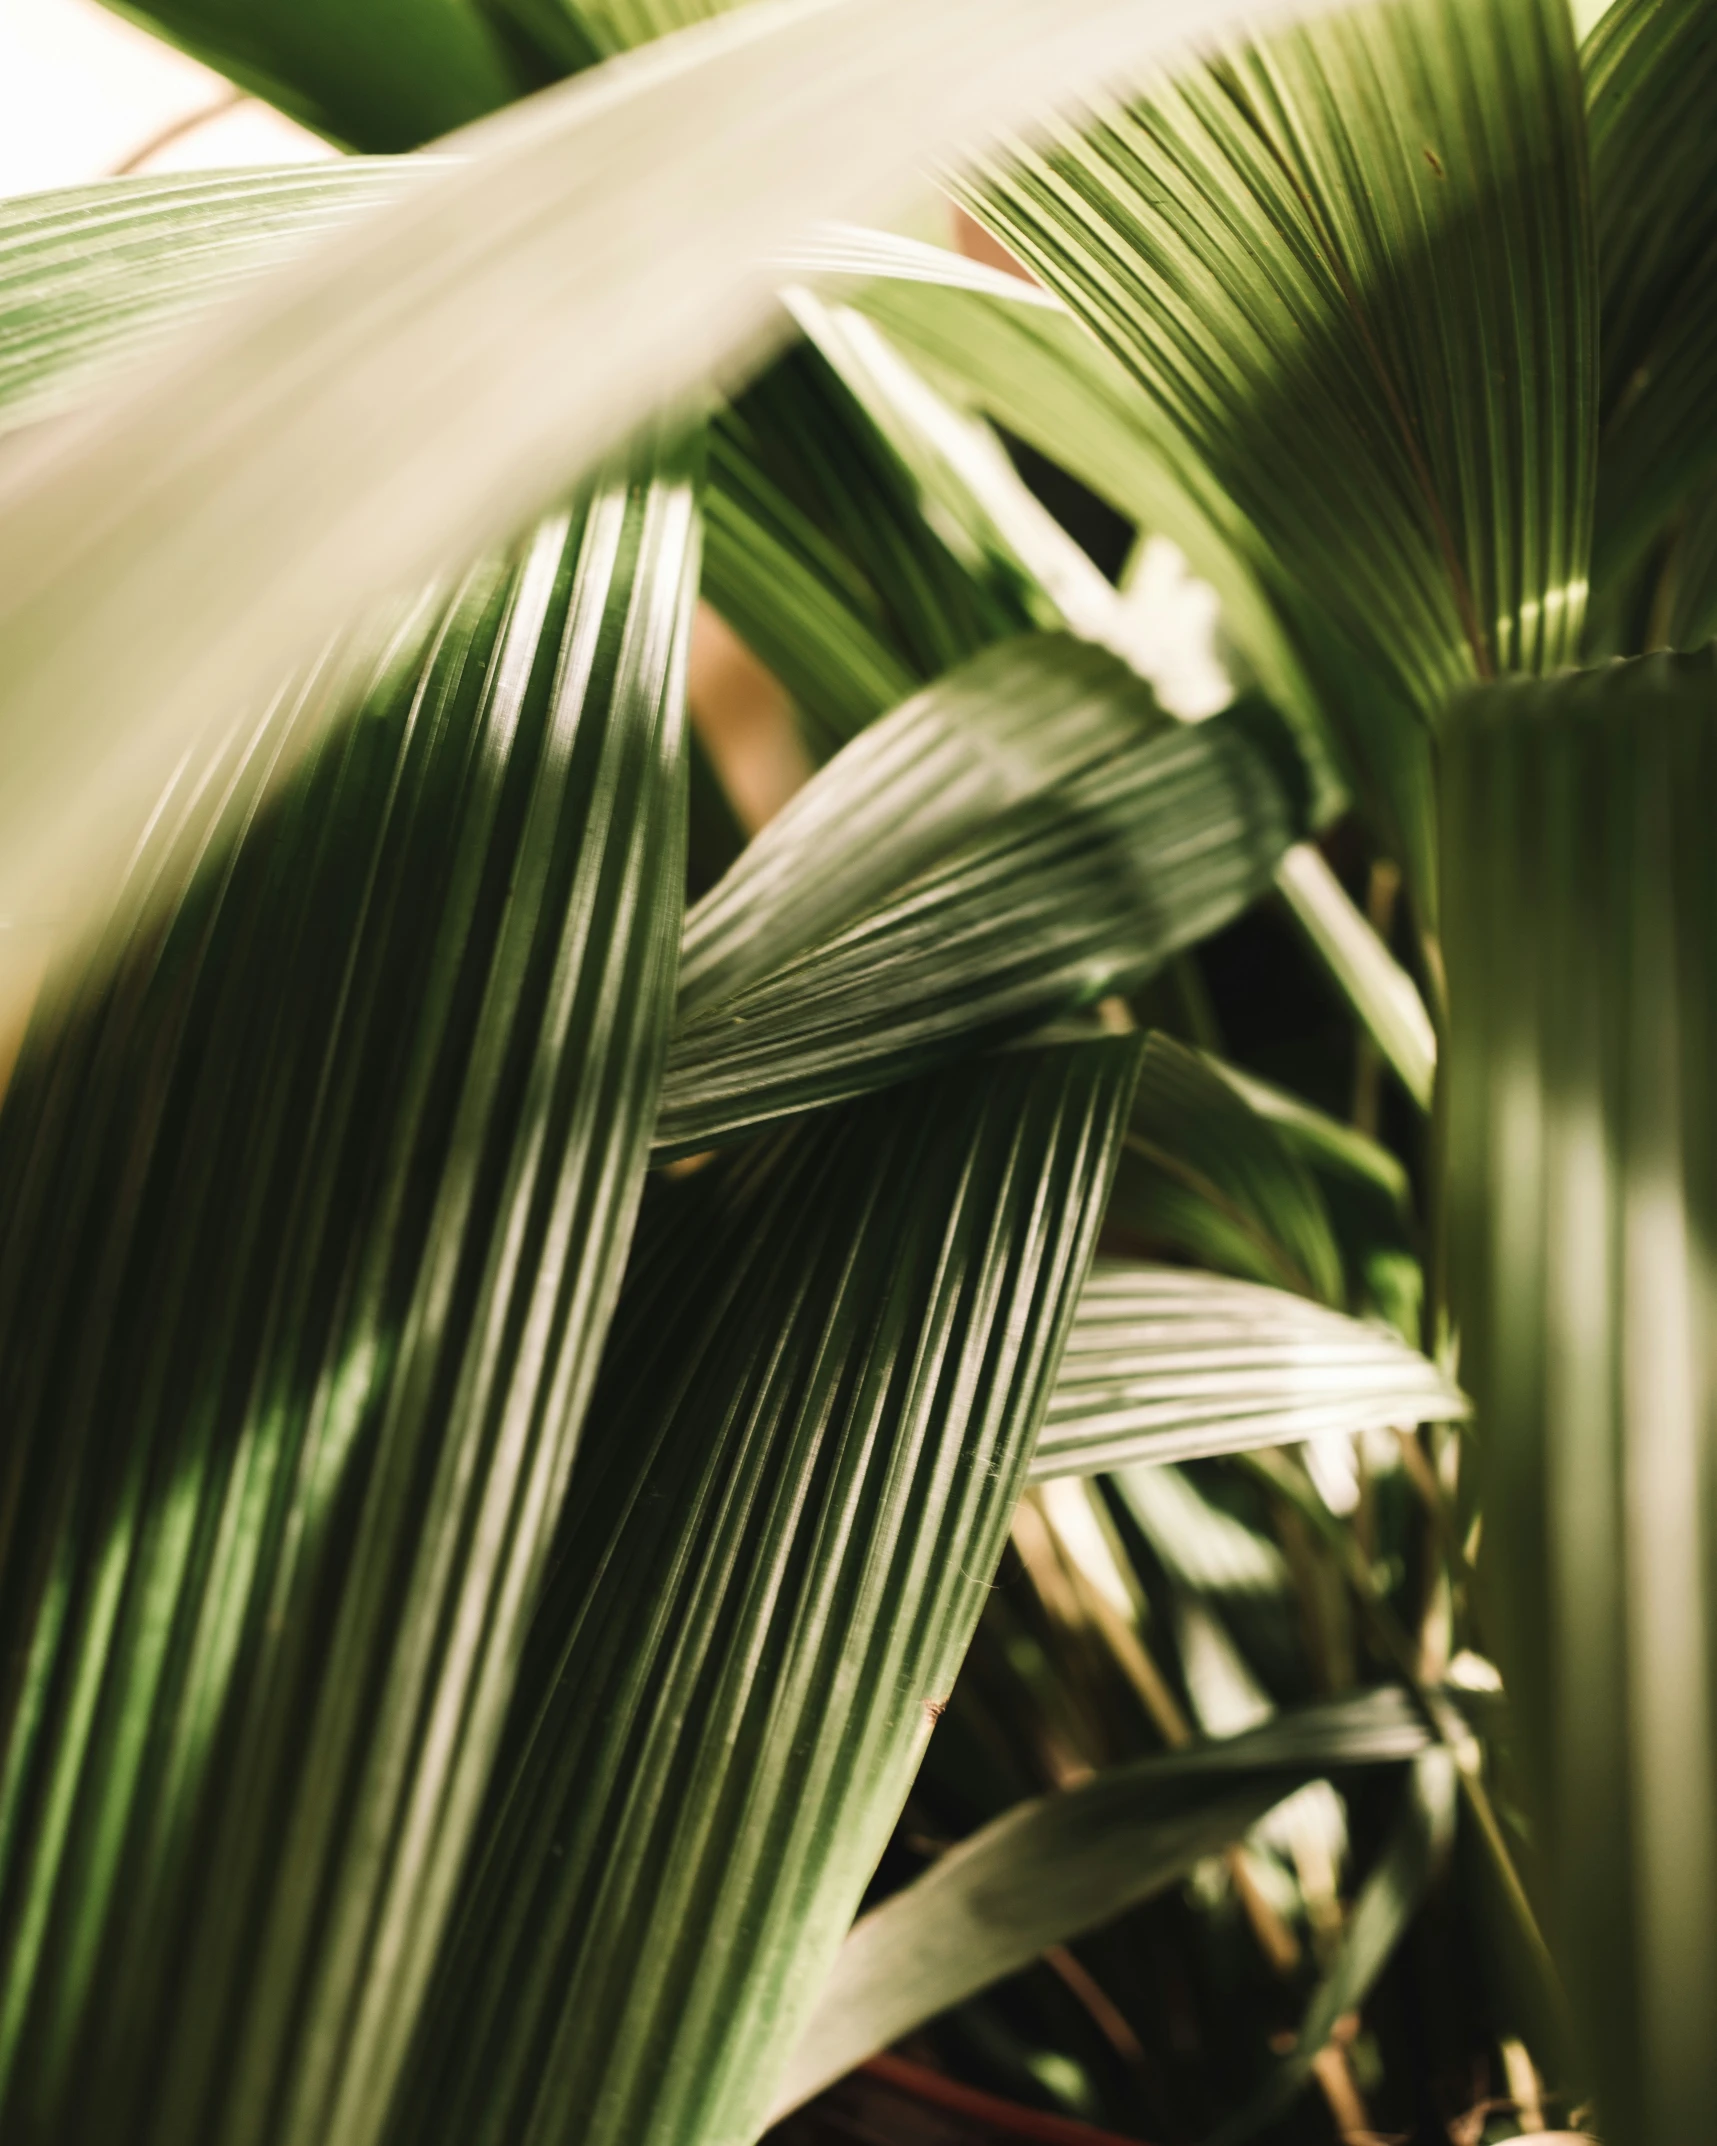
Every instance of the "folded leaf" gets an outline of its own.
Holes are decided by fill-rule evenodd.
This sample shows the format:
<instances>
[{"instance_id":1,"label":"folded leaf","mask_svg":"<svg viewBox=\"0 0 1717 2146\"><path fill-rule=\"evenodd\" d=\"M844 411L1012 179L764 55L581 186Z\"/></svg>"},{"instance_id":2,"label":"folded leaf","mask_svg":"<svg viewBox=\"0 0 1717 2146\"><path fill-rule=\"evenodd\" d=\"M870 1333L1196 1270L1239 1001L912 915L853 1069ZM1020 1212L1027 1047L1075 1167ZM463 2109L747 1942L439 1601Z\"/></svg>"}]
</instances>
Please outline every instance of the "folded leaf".
<instances>
[{"instance_id":1,"label":"folded leaf","mask_svg":"<svg viewBox=\"0 0 1717 2146\"><path fill-rule=\"evenodd\" d=\"M1222 58L1134 104L1102 106L1089 123L984 168L972 202L1001 239L1094 330L1137 382L1155 441L1200 526L1218 530L1277 617L1316 699L1303 717L1323 721L1433 925L1430 734L1449 689L1474 676L1565 662L1581 631L1589 548L1596 302L1580 76L1561 0L1405 0L1339 12Z\"/></svg>"},{"instance_id":2,"label":"folded leaf","mask_svg":"<svg viewBox=\"0 0 1717 2146\"><path fill-rule=\"evenodd\" d=\"M1130 1039L1003 1058L805 1125L674 1185L646 1215L575 1482L500 1771L394 2137L465 2145L535 2136L639 2146L752 2138L761 2127L778 2074L885 1843L990 1584L1092 1241L1137 1052Z\"/></svg>"},{"instance_id":3,"label":"folded leaf","mask_svg":"<svg viewBox=\"0 0 1717 2146\"><path fill-rule=\"evenodd\" d=\"M1717 1310L1709 1248L1717 1232L1717 1030L1717 849L1717 665L1705 656L1658 658L1475 696L1452 716L1444 783L1445 837L1451 860L1450 1265L1463 1368L1483 1428L1484 1563L1531 1802L1548 1931L1578 2009L1607 2135L1621 2146L1662 2146L1700 2134L1717 2090L1717 1935L1708 1906L1717 1885L1717 1784L1711 1672L1717 1657L1717 1551L1710 1498Z\"/></svg>"},{"instance_id":4,"label":"folded leaf","mask_svg":"<svg viewBox=\"0 0 1717 2146\"><path fill-rule=\"evenodd\" d=\"M1035 1478L1208 1457L1315 1438L1464 1418L1469 1404L1432 1364L1393 1334L1283 1291L1183 1270L1114 1263L1099 1266L1086 1285L1031 1470Z\"/></svg>"},{"instance_id":5,"label":"folded leaf","mask_svg":"<svg viewBox=\"0 0 1717 2146\"><path fill-rule=\"evenodd\" d=\"M1700 0L1621 0L1601 18L1583 53L1589 90L1592 171L1602 283L1601 441L1594 563L1595 593L1610 640L1630 653L1653 622L1611 620L1631 571L1655 542L1673 533L1672 516L1717 473L1717 144L1708 117L1717 86L1717 26Z\"/></svg>"},{"instance_id":6,"label":"folded leaf","mask_svg":"<svg viewBox=\"0 0 1717 2146\"><path fill-rule=\"evenodd\" d=\"M670 469L652 483L612 483L412 616L365 687L328 710L314 685L234 732L211 802L190 783L166 800L137 874L158 880L151 927L120 917L89 968L51 980L0 1113L0 1406L8 1431L0 1558L0 2131L36 2141L363 2141L375 2138L484 1788L633 1223L671 1002L683 869L682 671L697 553L692 489ZM270 802L270 775L307 728L302 766Z\"/></svg>"},{"instance_id":7,"label":"folded leaf","mask_svg":"<svg viewBox=\"0 0 1717 2146\"><path fill-rule=\"evenodd\" d=\"M721 919L734 980L717 999L701 983L672 1044L656 1139L667 1152L689 1151L773 1117L828 1104L908 1076L960 1051L998 1042L1143 981L1172 953L1217 929L1265 888L1305 809L1292 750L1262 710L1247 705L1195 726L1138 736L996 814L976 782L961 789L984 808L980 830L802 951L791 952L753 982L741 908L729 906ZM798 882L845 890L868 872L868 812L852 828L853 864L842 862L848 832L839 826ZM757 950L797 935L793 881L756 887ZM1090 648L1059 642L1080 689L1094 664L1111 664L1110 693L1123 711L1149 695L1123 667ZM810 824L844 781L843 754L801 795L798 828ZM1022 672L1025 689L1036 692L1041 666L1033 660ZM699 911L724 901L718 886Z\"/></svg>"},{"instance_id":8,"label":"folded leaf","mask_svg":"<svg viewBox=\"0 0 1717 2146\"><path fill-rule=\"evenodd\" d=\"M1405 1761L1425 1750L1431 1734L1405 1692L1389 1687L1276 1717L1248 1734L1111 1768L1083 1785L1018 1806L946 1855L923 1876L862 1919L846 1939L792 2059L776 2101L777 2115L795 2106L877 2050L1058 1944L1098 1926L1186 1875L1195 1863L1239 1840L1265 1812L1300 1785L1337 1768Z\"/></svg>"},{"instance_id":9,"label":"folded leaf","mask_svg":"<svg viewBox=\"0 0 1717 2146\"><path fill-rule=\"evenodd\" d=\"M1146 688L1106 653L1062 635L1015 638L955 669L866 730L773 818L724 878L687 917L680 972L680 1016L685 1023L777 971L939 863L1007 811L1169 728Z\"/></svg>"}]
</instances>

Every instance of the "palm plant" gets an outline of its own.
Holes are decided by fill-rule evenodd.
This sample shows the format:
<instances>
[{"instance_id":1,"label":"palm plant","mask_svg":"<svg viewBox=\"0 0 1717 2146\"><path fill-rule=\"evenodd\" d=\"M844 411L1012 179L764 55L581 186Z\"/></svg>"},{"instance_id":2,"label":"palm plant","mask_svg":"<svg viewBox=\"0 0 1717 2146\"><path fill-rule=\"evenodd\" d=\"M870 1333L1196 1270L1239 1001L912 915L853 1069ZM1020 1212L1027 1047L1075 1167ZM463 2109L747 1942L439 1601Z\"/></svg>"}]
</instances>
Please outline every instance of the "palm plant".
<instances>
[{"instance_id":1,"label":"palm plant","mask_svg":"<svg viewBox=\"0 0 1717 2146\"><path fill-rule=\"evenodd\" d=\"M327 166L114 182L0 204L0 983L20 1040L0 1114L0 2131L22 2142L694 2145L813 2140L1500 2138L1587 2101L1617 2146L1699 2139L1717 2087L1710 1311L1717 674L1691 647L1717 626L1716 15L1706 0L1620 0L1580 46L1564 0L1393 0L1233 29L1172 0L344 0L153 0L126 10L352 152ZM812 777L749 841L685 700L700 598L783 685ZM1187 699L1141 589L1166 537L1220 598L1225 704ZM951 251L927 171L1028 275Z\"/></svg>"}]
</instances>

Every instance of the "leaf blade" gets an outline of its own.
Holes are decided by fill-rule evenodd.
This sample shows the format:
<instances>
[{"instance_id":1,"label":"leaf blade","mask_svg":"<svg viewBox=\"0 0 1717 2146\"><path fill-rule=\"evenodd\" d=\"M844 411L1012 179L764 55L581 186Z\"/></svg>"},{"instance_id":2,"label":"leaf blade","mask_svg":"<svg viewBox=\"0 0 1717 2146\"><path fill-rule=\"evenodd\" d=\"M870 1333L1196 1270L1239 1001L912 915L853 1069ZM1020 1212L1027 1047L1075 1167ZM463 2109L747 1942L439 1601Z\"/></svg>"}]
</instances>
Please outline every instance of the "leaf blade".
<instances>
[{"instance_id":1,"label":"leaf blade","mask_svg":"<svg viewBox=\"0 0 1717 2146\"><path fill-rule=\"evenodd\" d=\"M168 812L143 866L169 882L159 926L117 924L91 974L50 985L0 1116L7 1215L0 1270L12 1459L0 1599L11 1644L0 1808L0 1911L10 1935L0 2050L6 2120L39 2137L118 2128L139 2139L374 2137L489 1764L639 1196L672 989L684 823L681 710L697 532L690 484L670 464L656 483L614 484L407 621L348 725L335 727L272 807L260 802L292 729L329 723L310 690L238 729L213 816L182 799L192 854Z\"/></svg>"},{"instance_id":2,"label":"leaf blade","mask_svg":"<svg viewBox=\"0 0 1717 2146\"><path fill-rule=\"evenodd\" d=\"M982 1603L1094 1231L1135 1050L1114 1040L1014 1058L879 1099L668 1188L644 1234L595 1417L610 1431L589 1449L555 1583L545 1598L484 1861L474 1868L398 2136L500 2140L534 2128L629 2142L752 2135L816 1981L867 1881Z\"/></svg>"}]
</instances>

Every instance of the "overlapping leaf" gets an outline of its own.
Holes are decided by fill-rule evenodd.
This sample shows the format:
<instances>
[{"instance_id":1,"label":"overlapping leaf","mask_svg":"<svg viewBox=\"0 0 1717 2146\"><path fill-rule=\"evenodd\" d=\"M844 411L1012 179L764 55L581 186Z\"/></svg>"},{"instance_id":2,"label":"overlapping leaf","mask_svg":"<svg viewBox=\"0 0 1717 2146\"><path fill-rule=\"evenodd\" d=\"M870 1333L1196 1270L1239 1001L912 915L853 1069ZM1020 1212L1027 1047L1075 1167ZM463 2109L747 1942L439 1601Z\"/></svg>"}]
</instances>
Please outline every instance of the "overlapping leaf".
<instances>
[{"instance_id":1,"label":"overlapping leaf","mask_svg":"<svg viewBox=\"0 0 1717 2146\"><path fill-rule=\"evenodd\" d=\"M812 747L824 758L915 689L985 646L1036 623L1018 589L956 556L926 520L918 487L824 356L803 345L785 356L712 424L706 580L708 598L794 696Z\"/></svg>"},{"instance_id":2,"label":"overlapping leaf","mask_svg":"<svg viewBox=\"0 0 1717 2146\"><path fill-rule=\"evenodd\" d=\"M987 168L973 202L997 233L1097 334L1138 383L1158 449L1204 530L1216 530L1261 592L1341 754L1432 921L1430 733L1448 691L1472 676L1564 662L1578 640L1586 587L1595 384L1595 286L1580 81L1566 10L1555 0L1410 0L1342 12L1223 57L1134 105L1101 107L1084 127Z\"/></svg>"},{"instance_id":3,"label":"overlapping leaf","mask_svg":"<svg viewBox=\"0 0 1717 2146\"><path fill-rule=\"evenodd\" d=\"M682 670L697 552L692 488L670 469L653 482L614 482L410 616L369 681L317 680L232 734L209 796L189 781L165 801L136 874L156 880L147 927L119 918L90 966L50 985L0 1113L0 1411L7 1425L0 1612L6 1637L0 1767L0 2130L21 2139L365 2141L376 2136L483 1790L633 1224L671 1003L683 857ZM265 793L303 730L303 766L271 802Z\"/></svg>"},{"instance_id":4,"label":"overlapping leaf","mask_svg":"<svg viewBox=\"0 0 1717 2146\"><path fill-rule=\"evenodd\" d=\"M119 367L147 356L179 327L265 269L291 258L369 207L394 198L429 171L399 160L344 159L337 163L115 181L0 201L0 432L16 429L87 401Z\"/></svg>"},{"instance_id":5,"label":"overlapping leaf","mask_svg":"<svg viewBox=\"0 0 1717 2146\"><path fill-rule=\"evenodd\" d=\"M952 153L996 124L1157 52L1207 25L1192 0L1161 0L1144 14L1115 0L1009 0L1005 20L982 0L790 0L710 23L487 122L464 161L338 235L198 330L102 413L7 454L0 471L0 734L9 773L0 831L0 907L98 904L172 769L378 597L419 583L484 541L504 538L639 425L716 375L754 360L775 319L769 258L809 221L885 201L927 154Z\"/></svg>"},{"instance_id":6,"label":"overlapping leaf","mask_svg":"<svg viewBox=\"0 0 1717 2146\"><path fill-rule=\"evenodd\" d=\"M799 1128L673 1185L646 1216L579 1468L495 1791L394 2136L421 2142L567 2137L626 2146L755 2135L779 2072L873 1869L969 1637L1001 1547L1090 1248L1137 1054L1130 1040L1008 1055Z\"/></svg>"},{"instance_id":7,"label":"overlapping leaf","mask_svg":"<svg viewBox=\"0 0 1717 2146\"><path fill-rule=\"evenodd\" d=\"M1340 1251L1320 1188L1308 1164L1267 1118L1255 1111L1212 1062L1164 1035L1152 1036L1142 1072L1111 1212L1112 1222L1150 1248L1178 1252L1206 1265L1332 1304L1344 1303L1346 1294Z\"/></svg>"},{"instance_id":8,"label":"overlapping leaf","mask_svg":"<svg viewBox=\"0 0 1717 2146\"><path fill-rule=\"evenodd\" d=\"M705 504L705 592L794 695L814 743L826 754L920 684L978 648L1035 622L1007 580L957 559L925 520L918 491L898 458L815 349L791 350L712 424ZM290 259L368 208L410 194L431 168L405 159L351 159L329 166L112 182L0 205L0 430L13 429L88 401L116 371L149 355L174 329L257 275Z\"/></svg>"},{"instance_id":9,"label":"overlapping leaf","mask_svg":"<svg viewBox=\"0 0 1717 2146\"><path fill-rule=\"evenodd\" d=\"M1602 282L1601 442L1594 575L1600 628L1625 653L1662 637L1670 619L1654 601L1662 576L1674 576L1678 515L1717 473L1717 148L1708 115L1717 87L1717 26L1700 0L1620 0L1595 27L1584 53L1590 100L1591 155ZM1648 569L1634 617L1626 616L1634 568Z\"/></svg>"},{"instance_id":10,"label":"overlapping leaf","mask_svg":"<svg viewBox=\"0 0 1717 2146\"><path fill-rule=\"evenodd\" d=\"M1198 1458L1318 1438L1464 1417L1468 1404L1437 1368L1392 1333L1282 1291L1183 1270L1114 1262L1098 1267L1085 1288L1032 1468L1036 1478Z\"/></svg>"},{"instance_id":11,"label":"overlapping leaf","mask_svg":"<svg viewBox=\"0 0 1717 2146\"><path fill-rule=\"evenodd\" d=\"M1622 2146L1662 2146L1700 2132L1717 2089L1717 1934L1706 1908L1717 1880L1717 1794L1710 1670L1717 1653L1711 1486L1717 1143L1712 1117L1717 959L1717 666L1705 657L1661 658L1475 696L1452 719L1445 779L1445 839L1461 870L1451 909L1451 1269L1464 1372L1484 1428L1485 1556L1534 1815L1550 1934L1578 2006L1608 2135Z\"/></svg>"},{"instance_id":12,"label":"overlapping leaf","mask_svg":"<svg viewBox=\"0 0 1717 2146\"><path fill-rule=\"evenodd\" d=\"M737 887L717 887L689 920L687 1000L671 1051L657 1136L660 1147L684 1152L772 1117L833 1102L904 1077L960 1049L995 1042L1142 981L1170 954L1218 927L1265 888L1304 811L1292 749L1263 711L1248 706L1185 729L1153 727L1154 702L1125 666L1086 645L1053 638L1010 644L974 661L995 739L943 805L902 810L904 800L936 796L911 765L924 731L943 727L960 706L960 674L849 746L800 796L778 842L736 867ZM1007 707L1022 694L1057 716L1044 735L1073 745L1059 769ZM1019 778L999 772L1014 755L1034 786L1000 811L994 809ZM877 836L900 813L899 836L885 846Z\"/></svg>"},{"instance_id":13,"label":"overlapping leaf","mask_svg":"<svg viewBox=\"0 0 1717 2146\"><path fill-rule=\"evenodd\" d=\"M1125 371L1043 288L921 243L857 229L831 228L798 249L794 257L814 274L867 278L853 299L960 408L992 416L1147 528L1173 526L1222 598L1227 632L1240 645L1279 706L1300 716L1299 737L1313 779L1312 823L1323 824L1344 802L1316 723L1307 719L1311 688L1256 587L1217 532L1195 526L1154 441L1151 409ZM1275 880L1308 940L1418 1104L1429 1108L1436 1058L1435 1035L1417 989L1343 890L1314 844L1297 844L1284 858ZM1150 652L1130 625L1122 599L1081 554L1045 559L1020 546L1068 623L1151 674Z\"/></svg>"},{"instance_id":14,"label":"overlapping leaf","mask_svg":"<svg viewBox=\"0 0 1717 2146\"><path fill-rule=\"evenodd\" d=\"M1019 1806L973 1836L857 1924L843 1946L788 2068L777 2102L778 2113L798 2104L868 2056L969 1995L1183 1877L1195 1862L1238 1840L1265 1812L1303 1782L1342 1767L1401 1762L1426 1749L1430 1732L1404 1692L1389 1687L1279 1717L1252 1733L1112 1768L1080 1786Z\"/></svg>"}]
</instances>

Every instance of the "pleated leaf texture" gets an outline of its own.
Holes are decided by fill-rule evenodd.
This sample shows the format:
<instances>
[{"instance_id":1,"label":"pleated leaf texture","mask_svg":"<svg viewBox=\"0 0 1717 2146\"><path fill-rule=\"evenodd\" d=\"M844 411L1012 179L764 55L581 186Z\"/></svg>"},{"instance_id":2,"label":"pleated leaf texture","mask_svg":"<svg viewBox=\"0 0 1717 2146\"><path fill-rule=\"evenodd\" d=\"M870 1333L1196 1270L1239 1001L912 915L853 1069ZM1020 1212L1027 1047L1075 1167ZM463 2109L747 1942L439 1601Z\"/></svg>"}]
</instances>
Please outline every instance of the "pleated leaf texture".
<instances>
[{"instance_id":1,"label":"pleated leaf texture","mask_svg":"<svg viewBox=\"0 0 1717 2146\"><path fill-rule=\"evenodd\" d=\"M1282 854L1305 829L1304 771L1283 726L1261 704L1243 703L1199 725L1165 726L1148 689L1113 656L1061 636L1003 643L861 736L808 784L776 830L688 918L687 982L669 1058L656 1139L664 1153L686 1153L786 1113L827 1105L928 1070L965 1048L1000 1041L1145 980L1173 953L1216 930L1266 890ZM924 746L947 773L917 763ZM1019 717L1040 709L1043 735ZM990 708L970 688L981 679Z\"/></svg>"},{"instance_id":2,"label":"pleated leaf texture","mask_svg":"<svg viewBox=\"0 0 1717 2146\"><path fill-rule=\"evenodd\" d=\"M0 428L7 431L83 401L117 365L149 352L177 327L263 269L290 257L375 204L396 197L428 174L402 160L351 159L333 163L116 180L0 201Z\"/></svg>"},{"instance_id":3,"label":"pleated leaf texture","mask_svg":"<svg viewBox=\"0 0 1717 2146\"><path fill-rule=\"evenodd\" d=\"M306 689L233 735L224 801L194 877L132 904L87 968L50 984L0 1114L0 1409L7 1427L0 1557L5 1683L0 1779L0 2132L22 2141L359 2141L375 2137L486 1782L639 1200L671 1001L683 883L682 667L697 560L693 490L670 464L655 479L615 480L420 612L333 727ZM182 859L170 798L140 879ZM270 801L263 794L304 723L318 740Z\"/></svg>"},{"instance_id":4,"label":"pleated leaf texture","mask_svg":"<svg viewBox=\"0 0 1717 2146\"><path fill-rule=\"evenodd\" d=\"M761 2130L779 2073L874 1869L969 1639L999 1556L1091 1248L1138 1052L1131 1038L1004 1055L820 1117L665 1187L644 1218L487 1816L392 2139L469 2145L575 2139L597 2146L741 2146Z\"/></svg>"},{"instance_id":5,"label":"pleated leaf texture","mask_svg":"<svg viewBox=\"0 0 1717 2146\"><path fill-rule=\"evenodd\" d=\"M1037 623L1022 591L993 562L959 556L928 521L917 484L825 356L810 344L790 350L711 423L703 593L790 692L810 749L825 759L877 717L984 647Z\"/></svg>"},{"instance_id":6,"label":"pleated leaf texture","mask_svg":"<svg viewBox=\"0 0 1717 2146\"><path fill-rule=\"evenodd\" d=\"M1434 923L1431 733L1449 691L1475 676L1565 663L1577 648L1588 578L1596 376L1596 280L1581 78L1562 0L1403 0L1326 14L1259 44L1233 45L1131 105L1102 104L1083 127L1063 126L974 182L972 204L1010 248L1089 326L1138 383L1138 413L1184 501L1172 529L1197 560L1221 552L1259 589L1274 632L1250 651L1266 689L1313 732L1321 731Z\"/></svg>"},{"instance_id":7,"label":"pleated leaf texture","mask_svg":"<svg viewBox=\"0 0 1717 2146\"><path fill-rule=\"evenodd\" d=\"M819 351L798 345L711 421L705 484L703 594L789 689L808 744L820 760L918 687L989 643L1038 622L1017 578L995 561L957 555L928 521L913 477ZM332 165L119 180L0 203L0 433L79 405L206 308L369 209L421 187L433 166L409 158L349 158Z\"/></svg>"},{"instance_id":8,"label":"pleated leaf texture","mask_svg":"<svg viewBox=\"0 0 1717 2146\"><path fill-rule=\"evenodd\" d=\"M1602 401L1594 580L1601 619L1623 646L1651 646L1652 602L1661 576L1670 576L1664 597L1672 600L1679 575L1677 518L1691 502L1717 491L1717 135L1708 118L1717 89L1717 21L1702 0L1620 0L1595 27L1584 54L1590 93L1591 154L1602 276ZM1632 572L1643 561L1650 570L1638 616L1625 617Z\"/></svg>"},{"instance_id":9,"label":"pleated leaf texture","mask_svg":"<svg viewBox=\"0 0 1717 2146\"><path fill-rule=\"evenodd\" d=\"M1675 2146L1704 2134L1716 2094L1717 1790L1712 1669L1717 1657L1717 1554L1712 1489L1717 1452L1717 1138L1717 996L1717 671L1710 655L1653 658L1540 685L1495 688L1462 704L1450 725L1445 777L1451 1003L1451 1259L1464 1382L1476 1401L1484 1466L1485 1558L1515 1721L1534 1797L1550 1930L1581 2014L1606 2137L1618 2146Z\"/></svg>"},{"instance_id":10,"label":"pleated leaf texture","mask_svg":"<svg viewBox=\"0 0 1717 2146\"><path fill-rule=\"evenodd\" d=\"M1202 1458L1335 1435L1465 1418L1465 1397L1429 1361L1389 1330L1307 1302L1288 1291L1179 1269L1116 1261L1100 1265L1087 1283L1032 1468L1035 1478Z\"/></svg>"}]
</instances>

